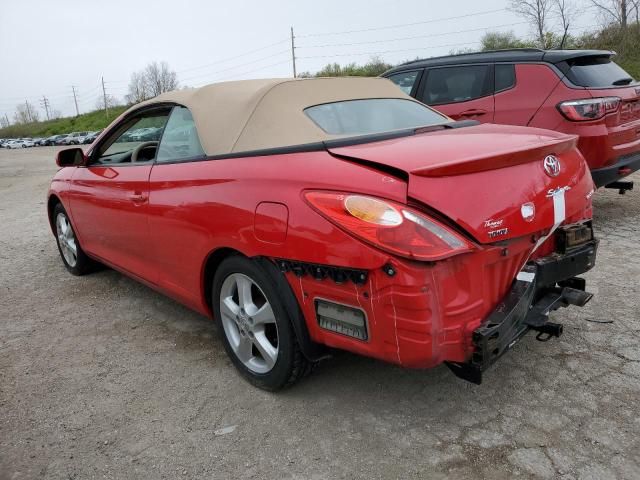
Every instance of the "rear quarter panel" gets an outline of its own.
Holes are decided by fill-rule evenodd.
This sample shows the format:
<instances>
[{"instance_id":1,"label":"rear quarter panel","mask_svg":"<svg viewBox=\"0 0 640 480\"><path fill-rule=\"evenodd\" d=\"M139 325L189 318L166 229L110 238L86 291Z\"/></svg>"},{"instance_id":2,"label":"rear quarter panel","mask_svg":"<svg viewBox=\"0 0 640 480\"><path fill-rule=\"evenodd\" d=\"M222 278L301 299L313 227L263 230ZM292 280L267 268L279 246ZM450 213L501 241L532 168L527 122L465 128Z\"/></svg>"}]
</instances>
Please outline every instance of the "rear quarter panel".
<instances>
[{"instance_id":1,"label":"rear quarter panel","mask_svg":"<svg viewBox=\"0 0 640 480\"><path fill-rule=\"evenodd\" d=\"M200 310L205 311L202 276L205 263L210 254L219 248L232 248L248 256L258 255L355 268L375 268L381 266L388 256L373 249L343 232L310 208L303 199L302 192L306 189L322 189L365 193L402 202L406 201L406 184L400 180L386 176L377 171L335 158L325 152L291 154L155 165L150 175L149 216L152 249L160 270L159 287ZM288 214L287 234L277 242L255 233L255 209L264 201L285 206ZM265 222L261 215L258 224ZM282 219L274 219L274 225Z\"/></svg>"}]
</instances>

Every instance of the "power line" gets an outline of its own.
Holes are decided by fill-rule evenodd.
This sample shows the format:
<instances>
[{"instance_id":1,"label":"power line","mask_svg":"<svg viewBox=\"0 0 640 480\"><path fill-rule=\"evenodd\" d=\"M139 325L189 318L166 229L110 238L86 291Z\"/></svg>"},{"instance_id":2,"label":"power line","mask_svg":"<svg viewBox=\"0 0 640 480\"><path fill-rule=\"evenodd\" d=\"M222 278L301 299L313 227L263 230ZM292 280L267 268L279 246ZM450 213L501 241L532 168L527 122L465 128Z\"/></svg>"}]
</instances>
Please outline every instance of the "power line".
<instances>
[{"instance_id":1,"label":"power line","mask_svg":"<svg viewBox=\"0 0 640 480\"><path fill-rule=\"evenodd\" d=\"M383 43L397 41L411 40L425 38L429 38L450 35L488 30L496 28L501 28L530 23L526 21L513 23L477 28L453 31L422 35L400 37L389 39L376 40L347 43L338 43L319 45L305 45L297 46L298 49L335 47L348 46L353 46L371 44Z\"/></svg>"},{"instance_id":2,"label":"power line","mask_svg":"<svg viewBox=\"0 0 640 480\"><path fill-rule=\"evenodd\" d=\"M49 111L49 107L50 105L48 100L46 96L43 95L41 102L40 102L43 107L44 108L46 113L47 119L48 121L50 118Z\"/></svg>"},{"instance_id":3,"label":"power line","mask_svg":"<svg viewBox=\"0 0 640 480\"><path fill-rule=\"evenodd\" d=\"M286 59L286 60L263 66L253 69L235 74L231 77L224 77L215 80L217 81L225 81L230 79L239 77L262 70L268 68L288 63L290 62L290 59ZM199 86L206 85L209 80L205 80L205 81L199 84L193 86Z\"/></svg>"},{"instance_id":4,"label":"power line","mask_svg":"<svg viewBox=\"0 0 640 480\"><path fill-rule=\"evenodd\" d=\"M178 74L205 68L239 58L279 45L290 41L289 37L285 39L269 44L259 48L255 49L216 61L211 63L199 66L189 68L177 71L175 72Z\"/></svg>"},{"instance_id":5,"label":"power line","mask_svg":"<svg viewBox=\"0 0 640 480\"><path fill-rule=\"evenodd\" d=\"M208 73L204 74L199 74L194 76L181 79L182 82L191 80L196 78L200 78L204 76L210 76L236 69L237 68L249 65L271 58L284 54L288 54L291 50L287 49L278 52L274 54L263 57L259 59L254 60L223 69Z\"/></svg>"},{"instance_id":6,"label":"power line","mask_svg":"<svg viewBox=\"0 0 640 480\"><path fill-rule=\"evenodd\" d=\"M314 33L302 35L298 37L301 38L336 35L348 34L375 31L412 26L446 21L459 19L501 12L509 10L505 8L500 9L497 9L471 13L463 15L427 20L423 21L377 27L373 27L361 29L334 32Z\"/></svg>"},{"instance_id":7,"label":"power line","mask_svg":"<svg viewBox=\"0 0 640 480\"><path fill-rule=\"evenodd\" d=\"M387 50L371 52L349 53L336 54L328 55L317 55L297 57L300 59L330 58L337 57L349 56L372 55L410 51L430 49L451 47L466 46L476 44L480 41L474 41L472 42L468 42L451 44L441 45L433 45L424 47L410 48Z\"/></svg>"}]
</instances>

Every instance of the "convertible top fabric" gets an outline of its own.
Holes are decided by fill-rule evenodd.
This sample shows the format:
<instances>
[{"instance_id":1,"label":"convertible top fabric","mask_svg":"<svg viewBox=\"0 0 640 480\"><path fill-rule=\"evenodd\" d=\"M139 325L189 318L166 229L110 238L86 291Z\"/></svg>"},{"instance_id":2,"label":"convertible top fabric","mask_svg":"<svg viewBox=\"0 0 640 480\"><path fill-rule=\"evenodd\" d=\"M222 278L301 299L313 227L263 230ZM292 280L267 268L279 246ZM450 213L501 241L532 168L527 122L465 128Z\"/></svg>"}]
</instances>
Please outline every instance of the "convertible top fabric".
<instances>
[{"instance_id":1,"label":"convertible top fabric","mask_svg":"<svg viewBox=\"0 0 640 480\"><path fill-rule=\"evenodd\" d=\"M179 90L168 92L131 108L127 113L137 110L140 106L166 102L180 104L190 109L196 125L202 146L207 155L222 155L239 152L296 145L317 142L339 137L325 133L304 113L304 109L311 106L338 101L374 98L397 98L417 102L390 81L382 78L343 77L338 78L288 79L263 79L226 82L208 85L200 88Z\"/></svg>"}]
</instances>

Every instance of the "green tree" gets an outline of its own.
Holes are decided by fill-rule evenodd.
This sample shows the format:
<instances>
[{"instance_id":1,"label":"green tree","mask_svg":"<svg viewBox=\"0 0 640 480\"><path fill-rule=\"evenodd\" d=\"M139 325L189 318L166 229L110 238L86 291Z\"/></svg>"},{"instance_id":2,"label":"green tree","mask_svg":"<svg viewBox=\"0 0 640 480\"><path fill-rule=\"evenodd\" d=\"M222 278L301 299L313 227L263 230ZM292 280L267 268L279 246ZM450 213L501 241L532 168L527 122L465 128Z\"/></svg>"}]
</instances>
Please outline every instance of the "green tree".
<instances>
[{"instance_id":1,"label":"green tree","mask_svg":"<svg viewBox=\"0 0 640 480\"><path fill-rule=\"evenodd\" d=\"M385 62L380 57L373 57L371 60L363 65L359 65L354 62L343 66L337 63L330 63L314 74L305 71L298 76L302 78L319 77L357 76L374 77L379 76L379 75L392 67L392 65Z\"/></svg>"},{"instance_id":2,"label":"green tree","mask_svg":"<svg viewBox=\"0 0 640 480\"><path fill-rule=\"evenodd\" d=\"M517 48L529 48L536 47L536 43L532 41L521 39L516 36L513 31L508 32L486 32L481 39L481 46L480 48L482 51L495 50Z\"/></svg>"}]
</instances>

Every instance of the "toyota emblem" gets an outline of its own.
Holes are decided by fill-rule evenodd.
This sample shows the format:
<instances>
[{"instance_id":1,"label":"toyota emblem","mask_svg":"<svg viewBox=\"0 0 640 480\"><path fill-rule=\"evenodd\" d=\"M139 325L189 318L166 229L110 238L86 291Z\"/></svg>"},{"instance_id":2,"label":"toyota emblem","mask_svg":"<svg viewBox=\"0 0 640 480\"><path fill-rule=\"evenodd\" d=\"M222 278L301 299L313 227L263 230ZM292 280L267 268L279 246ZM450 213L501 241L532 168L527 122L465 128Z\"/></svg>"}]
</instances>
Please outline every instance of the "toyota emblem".
<instances>
[{"instance_id":1,"label":"toyota emblem","mask_svg":"<svg viewBox=\"0 0 640 480\"><path fill-rule=\"evenodd\" d=\"M548 155L543 162L543 166L546 173L551 177L556 177L560 174L561 166L559 161L554 155Z\"/></svg>"}]
</instances>

